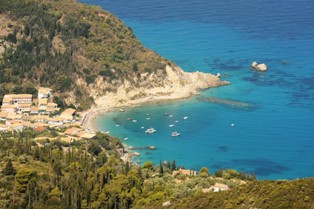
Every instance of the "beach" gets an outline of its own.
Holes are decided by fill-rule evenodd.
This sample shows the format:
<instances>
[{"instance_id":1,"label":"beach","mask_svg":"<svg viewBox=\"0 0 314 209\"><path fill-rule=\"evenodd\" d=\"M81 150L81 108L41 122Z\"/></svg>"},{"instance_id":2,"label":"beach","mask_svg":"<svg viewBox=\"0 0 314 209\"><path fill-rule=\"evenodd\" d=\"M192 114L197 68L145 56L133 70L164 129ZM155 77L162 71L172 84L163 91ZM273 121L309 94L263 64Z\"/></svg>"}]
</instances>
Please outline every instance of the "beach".
<instances>
[{"instance_id":1,"label":"beach","mask_svg":"<svg viewBox=\"0 0 314 209\"><path fill-rule=\"evenodd\" d=\"M82 113L81 122L84 128L87 130L96 132L97 130L93 122L94 118L107 112L116 111L120 109L136 107L146 104L149 104L190 98L191 96L199 94L201 90L231 84L227 81L221 81L219 75L213 75L209 73L198 72L185 72L180 68L176 66L172 67L167 66L166 69L168 83L161 86L157 86L152 88L140 87L130 88L130 83L125 83L118 88L116 92L109 92L102 96L95 98L95 105L85 112ZM153 73L150 77L154 77Z\"/></svg>"}]
</instances>

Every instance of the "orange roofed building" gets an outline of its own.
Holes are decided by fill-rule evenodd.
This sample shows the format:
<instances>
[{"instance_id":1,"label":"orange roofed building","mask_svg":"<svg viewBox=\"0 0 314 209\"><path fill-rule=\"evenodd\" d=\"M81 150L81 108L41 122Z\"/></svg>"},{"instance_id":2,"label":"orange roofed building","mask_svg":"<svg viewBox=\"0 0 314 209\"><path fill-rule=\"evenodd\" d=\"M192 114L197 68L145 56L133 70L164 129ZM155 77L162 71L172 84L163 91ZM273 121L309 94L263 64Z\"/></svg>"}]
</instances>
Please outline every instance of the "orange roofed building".
<instances>
[{"instance_id":1,"label":"orange roofed building","mask_svg":"<svg viewBox=\"0 0 314 209\"><path fill-rule=\"evenodd\" d=\"M196 176L196 171L188 169L188 170L180 168L179 170L175 171L174 170L172 174L173 176L177 174L182 174L190 176Z\"/></svg>"}]
</instances>

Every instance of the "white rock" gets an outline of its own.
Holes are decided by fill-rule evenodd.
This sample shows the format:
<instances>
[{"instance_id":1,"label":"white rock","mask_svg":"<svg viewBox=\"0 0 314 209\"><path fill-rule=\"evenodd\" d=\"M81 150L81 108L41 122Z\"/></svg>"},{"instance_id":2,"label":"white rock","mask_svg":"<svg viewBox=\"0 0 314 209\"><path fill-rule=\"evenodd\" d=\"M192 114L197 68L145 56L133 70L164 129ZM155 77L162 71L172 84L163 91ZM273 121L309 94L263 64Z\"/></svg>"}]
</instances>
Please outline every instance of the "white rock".
<instances>
[{"instance_id":1,"label":"white rock","mask_svg":"<svg viewBox=\"0 0 314 209\"><path fill-rule=\"evenodd\" d=\"M266 64L262 63L263 64L258 64L256 68L261 71L266 71L267 69L267 68Z\"/></svg>"},{"instance_id":2,"label":"white rock","mask_svg":"<svg viewBox=\"0 0 314 209\"><path fill-rule=\"evenodd\" d=\"M253 67L251 68L253 68L260 71L266 71L267 69L267 68L266 64L262 63L258 64L258 63L254 61L251 66Z\"/></svg>"},{"instance_id":3,"label":"white rock","mask_svg":"<svg viewBox=\"0 0 314 209\"><path fill-rule=\"evenodd\" d=\"M171 205L171 202L169 201L165 201L167 202L162 203L162 206L167 206Z\"/></svg>"},{"instance_id":4,"label":"white rock","mask_svg":"<svg viewBox=\"0 0 314 209\"><path fill-rule=\"evenodd\" d=\"M251 66L254 68L257 68L255 67L259 64L258 63L254 61Z\"/></svg>"}]
</instances>

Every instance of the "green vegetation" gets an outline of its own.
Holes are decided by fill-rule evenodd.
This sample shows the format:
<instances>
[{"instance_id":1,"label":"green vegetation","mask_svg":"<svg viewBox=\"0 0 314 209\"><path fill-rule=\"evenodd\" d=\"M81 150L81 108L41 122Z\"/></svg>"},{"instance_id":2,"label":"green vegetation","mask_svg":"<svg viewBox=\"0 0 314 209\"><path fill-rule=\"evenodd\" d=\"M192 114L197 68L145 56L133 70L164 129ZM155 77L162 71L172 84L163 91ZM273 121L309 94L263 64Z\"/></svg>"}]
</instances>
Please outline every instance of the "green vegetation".
<instances>
[{"instance_id":1,"label":"green vegetation","mask_svg":"<svg viewBox=\"0 0 314 209\"><path fill-rule=\"evenodd\" d=\"M0 21L3 33L0 33L0 46L4 52L0 54L0 100L5 93L22 93L29 92L25 88L26 84L36 87L40 85L52 87L54 91L58 93L60 99L64 99L73 92L77 104L84 108L89 108L93 101L89 92L89 85L93 85L98 79L111 83L114 79L122 81L126 79L136 77L150 69L155 70L165 68L165 63L170 62L155 53L143 47L134 35L131 29L127 27L116 17L98 7L84 5L72 0L53 1L45 0L18 0L12 1L0 0ZM80 79L85 82L76 82Z\"/></svg>"},{"instance_id":2,"label":"green vegetation","mask_svg":"<svg viewBox=\"0 0 314 209\"><path fill-rule=\"evenodd\" d=\"M141 167L122 162L119 157L117 149L123 149L120 140L98 132L95 140L83 141L75 141L67 143L50 138L62 135L62 130L46 130L39 133L29 129L19 133L0 133L0 192L0 208L31 208L35 209L50 208L91 208L95 209L108 208L112 209L125 208L160 208L163 202L170 201L170 205L165 208L290 208L313 208L314 179L304 179L292 181L256 181L252 175L241 173L234 170L218 170L212 177L206 167L201 168L196 176L180 174L172 175L172 168L176 162L166 162L155 165L148 161ZM222 183L229 186L231 190L217 193L207 190L216 183ZM204 188L209 193L204 193Z\"/></svg>"}]
</instances>

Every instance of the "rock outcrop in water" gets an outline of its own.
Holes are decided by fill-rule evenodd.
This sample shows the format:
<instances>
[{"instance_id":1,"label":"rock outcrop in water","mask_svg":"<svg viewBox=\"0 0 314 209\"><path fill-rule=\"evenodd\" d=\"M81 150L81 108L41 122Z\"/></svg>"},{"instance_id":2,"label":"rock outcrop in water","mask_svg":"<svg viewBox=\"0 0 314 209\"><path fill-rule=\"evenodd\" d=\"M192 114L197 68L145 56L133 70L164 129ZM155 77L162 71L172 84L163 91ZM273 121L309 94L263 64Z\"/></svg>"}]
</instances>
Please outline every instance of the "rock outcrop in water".
<instances>
[{"instance_id":1,"label":"rock outcrop in water","mask_svg":"<svg viewBox=\"0 0 314 209\"><path fill-rule=\"evenodd\" d=\"M253 68L260 71L267 71L267 67L266 64L262 63L258 64L258 63L254 61L251 66L253 67L251 68Z\"/></svg>"}]
</instances>

